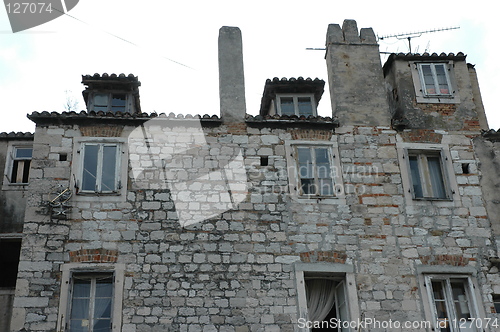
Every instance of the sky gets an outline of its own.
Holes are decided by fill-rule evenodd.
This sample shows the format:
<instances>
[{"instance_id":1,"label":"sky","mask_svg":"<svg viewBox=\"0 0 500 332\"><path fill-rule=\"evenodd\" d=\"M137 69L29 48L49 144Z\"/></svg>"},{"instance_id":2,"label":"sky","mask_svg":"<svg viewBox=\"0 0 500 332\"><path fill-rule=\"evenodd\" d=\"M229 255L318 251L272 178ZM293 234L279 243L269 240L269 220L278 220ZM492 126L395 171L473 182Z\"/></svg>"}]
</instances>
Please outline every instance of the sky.
<instances>
[{"instance_id":1,"label":"sky","mask_svg":"<svg viewBox=\"0 0 500 332\"><path fill-rule=\"evenodd\" d=\"M500 78L500 62L495 58L500 50L496 25L497 13L491 7L491 2L480 0L473 2L461 0L450 2L421 0L412 5L402 5L402 1L349 1L315 0L304 1L258 0L249 1L201 0L182 1L160 0L81 0L74 9L59 18L23 32L13 33L5 9L0 9L0 132L34 131L35 125L25 116L35 111L63 112L68 98L78 100L78 110L85 110L82 93L81 75L98 73L135 74L141 82L140 93L142 111L148 113L219 114L217 42L220 26L237 26L242 30L247 113L257 115L266 78L278 77L309 77L327 80L324 51L305 48L324 48L328 23L342 24L345 18L357 20L358 29L372 27L378 37L440 28L461 27L453 30L423 34L412 39L412 52L466 53L468 62L475 65L490 128L500 129L500 116L494 100ZM387 38L379 41L381 52L409 52L407 39ZM320 115L331 116L331 107L326 90L318 109ZM382 64L388 56L381 54Z\"/></svg>"}]
</instances>

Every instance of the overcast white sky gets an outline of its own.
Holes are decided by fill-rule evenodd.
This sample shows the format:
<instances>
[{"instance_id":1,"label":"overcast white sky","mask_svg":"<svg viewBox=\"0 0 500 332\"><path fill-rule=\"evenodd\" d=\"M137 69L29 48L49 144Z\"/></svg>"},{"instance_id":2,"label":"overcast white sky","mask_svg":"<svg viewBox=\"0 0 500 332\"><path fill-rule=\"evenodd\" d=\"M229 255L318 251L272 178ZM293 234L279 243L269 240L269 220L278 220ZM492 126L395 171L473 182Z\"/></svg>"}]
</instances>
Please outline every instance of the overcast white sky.
<instances>
[{"instance_id":1,"label":"overcast white sky","mask_svg":"<svg viewBox=\"0 0 500 332\"><path fill-rule=\"evenodd\" d=\"M85 109L82 94L81 74L101 73L134 73L142 83L140 90L142 111L191 114L219 114L217 47L218 30L222 26L237 26L242 30L246 89L247 113L257 114L265 80L274 77L316 77L327 80L324 51L306 51L307 47L324 47L328 23L342 23L344 19L356 19L359 28L372 27L379 36L438 28L460 26L458 30L425 34L412 40L412 51L423 53L427 48L430 52L465 53L469 63L475 64L490 127L500 129L500 117L494 98L500 78L499 49L497 21L498 12L493 9L490 1L419 1L412 4L395 1L347 1L319 0L299 1L263 0L243 1L199 0L185 1L155 0L134 1L122 0L82 0L69 14L75 18L64 16L24 32L12 34L5 9L0 10L0 131L34 131L34 126L25 115L37 111L63 111L67 92L79 99L79 109ZM408 52L407 41L393 38L380 41L380 51ZM320 103L320 115L331 115L329 97L325 94ZM168 59L185 64L180 65Z\"/></svg>"}]
</instances>

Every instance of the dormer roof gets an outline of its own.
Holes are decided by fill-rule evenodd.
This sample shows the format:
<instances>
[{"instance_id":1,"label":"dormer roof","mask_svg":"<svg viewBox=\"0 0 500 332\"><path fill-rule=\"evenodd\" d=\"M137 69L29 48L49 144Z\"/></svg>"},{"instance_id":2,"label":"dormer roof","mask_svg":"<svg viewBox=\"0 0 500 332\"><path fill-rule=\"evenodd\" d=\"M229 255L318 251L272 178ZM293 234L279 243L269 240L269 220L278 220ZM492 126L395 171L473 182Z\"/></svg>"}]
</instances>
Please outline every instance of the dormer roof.
<instances>
[{"instance_id":1,"label":"dormer roof","mask_svg":"<svg viewBox=\"0 0 500 332\"><path fill-rule=\"evenodd\" d=\"M313 94L316 104L319 103L324 90L325 81L317 78L313 79L300 77L296 78L278 78L276 77L272 79L267 79L265 85L260 107L260 115L266 116L272 101L275 99L277 94L286 93L295 93L299 94L306 93Z\"/></svg>"}]
</instances>

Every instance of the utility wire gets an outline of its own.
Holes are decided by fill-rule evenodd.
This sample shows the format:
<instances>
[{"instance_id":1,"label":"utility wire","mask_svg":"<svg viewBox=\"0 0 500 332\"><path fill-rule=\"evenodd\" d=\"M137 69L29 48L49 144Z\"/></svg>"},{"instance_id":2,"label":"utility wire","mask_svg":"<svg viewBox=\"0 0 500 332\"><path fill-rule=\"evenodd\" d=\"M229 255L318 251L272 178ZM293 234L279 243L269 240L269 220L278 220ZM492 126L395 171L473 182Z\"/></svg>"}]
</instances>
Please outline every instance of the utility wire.
<instances>
[{"instance_id":1,"label":"utility wire","mask_svg":"<svg viewBox=\"0 0 500 332\"><path fill-rule=\"evenodd\" d=\"M98 29L107 34L122 41L132 45L138 48L143 48L137 44L119 36L103 29L99 28L96 29ZM97 28L96 27L78 18L67 13L52 7L52 9L57 11L64 15L65 15L79 22L95 28ZM195 69L189 66L175 60L169 58L159 54L157 54L161 57L167 60L182 66L190 69L195 70Z\"/></svg>"}]
</instances>

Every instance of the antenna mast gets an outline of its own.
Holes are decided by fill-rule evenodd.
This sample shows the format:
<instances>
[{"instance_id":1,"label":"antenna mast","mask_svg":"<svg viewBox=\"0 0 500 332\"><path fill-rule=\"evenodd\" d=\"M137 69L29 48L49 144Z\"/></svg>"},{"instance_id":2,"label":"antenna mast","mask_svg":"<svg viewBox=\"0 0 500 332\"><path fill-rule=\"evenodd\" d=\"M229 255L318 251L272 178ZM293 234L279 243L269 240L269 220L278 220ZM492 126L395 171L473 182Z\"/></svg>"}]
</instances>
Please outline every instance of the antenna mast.
<instances>
[{"instance_id":1,"label":"antenna mast","mask_svg":"<svg viewBox=\"0 0 500 332\"><path fill-rule=\"evenodd\" d=\"M409 52L412 53L411 48L411 39L413 38L420 37L423 33L428 33L451 30L455 29L459 29L461 27L450 27L446 28L440 28L422 31L397 34L382 36L377 36L378 40L382 40L388 38L406 39L408 40L409 48Z\"/></svg>"}]
</instances>

